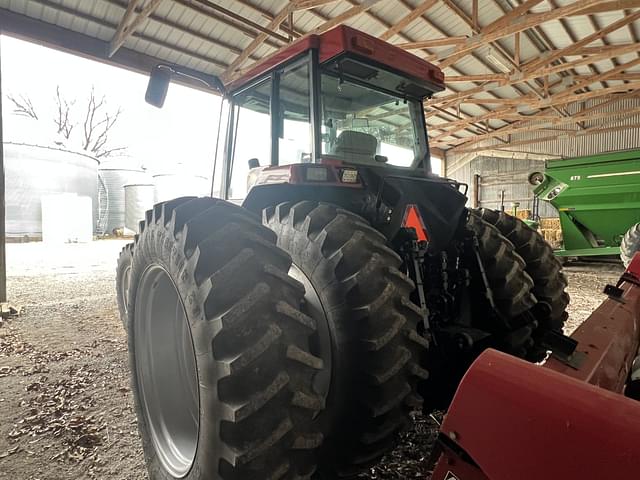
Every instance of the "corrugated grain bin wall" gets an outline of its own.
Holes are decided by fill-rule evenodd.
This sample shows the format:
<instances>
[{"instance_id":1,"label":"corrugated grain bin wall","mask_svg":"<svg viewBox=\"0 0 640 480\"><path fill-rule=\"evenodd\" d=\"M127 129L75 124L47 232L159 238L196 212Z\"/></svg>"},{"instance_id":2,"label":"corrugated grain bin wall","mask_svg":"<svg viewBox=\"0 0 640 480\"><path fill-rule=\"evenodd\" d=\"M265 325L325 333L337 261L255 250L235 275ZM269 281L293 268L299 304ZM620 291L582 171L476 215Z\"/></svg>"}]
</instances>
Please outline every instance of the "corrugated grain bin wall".
<instances>
[{"instance_id":1,"label":"corrugated grain bin wall","mask_svg":"<svg viewBox=\"0 0 640 480\"><path fill-rule=\"evenodd\" d=\"M91 198L92 206L92 226L96 227L98 212L98 193L97 180L98 160L90 156L62 149L28 144L4 142L5 183L6 187L6 225L7 237L12 238L22 237L37 238L42 237L42 213L41 202L43 196L68 193Z\"/></svg>"},{"instance_id":2,"label":"corrugated grain bin wall","mask_svg":"<svg viewBox=\"0 0 640 480\"><path fill-rule=\"evenodd\" d=\"M133 184L124 186L125 204L125 227L139 234L139 222L144 219L146 211L152 208L154 203L154 184Z\"/></svg>"},{"instance_id":3,"label":"corrugated grain bin wall","mask_svg":"<svg viewBox=\"0 0 640 480\"><path fill-rule=\"evenodd\" d=\"M108 206L106 209L106 218L103 222L104 233L112 233L114 229L125 227L125 195L124 186L128 184L139 184L150 183L148 174L144 170L133 167L128 167L122 162L117 164L111 163L100 167L99 172L106 188L106 197Z\"/></svg>"}]
</instances>

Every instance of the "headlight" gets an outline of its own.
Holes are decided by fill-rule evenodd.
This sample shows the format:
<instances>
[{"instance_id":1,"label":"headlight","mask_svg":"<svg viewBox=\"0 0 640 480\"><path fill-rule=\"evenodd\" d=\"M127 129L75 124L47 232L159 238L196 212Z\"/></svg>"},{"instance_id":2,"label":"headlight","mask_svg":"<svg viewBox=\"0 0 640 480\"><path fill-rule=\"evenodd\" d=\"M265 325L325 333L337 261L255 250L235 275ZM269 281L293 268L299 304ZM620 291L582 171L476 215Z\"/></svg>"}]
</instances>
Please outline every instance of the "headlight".
<instances>
[{"instance_id":1,"label":"headlight","mask_svg":"<svg viewBox=\"0 0 640 480\"><path fill-rule=\"evenodd\" d=\"M556 197L563 189L561 186L558 186L548 193L547 198L548 199L550 200Z\"/></svg>"}]
</instances>

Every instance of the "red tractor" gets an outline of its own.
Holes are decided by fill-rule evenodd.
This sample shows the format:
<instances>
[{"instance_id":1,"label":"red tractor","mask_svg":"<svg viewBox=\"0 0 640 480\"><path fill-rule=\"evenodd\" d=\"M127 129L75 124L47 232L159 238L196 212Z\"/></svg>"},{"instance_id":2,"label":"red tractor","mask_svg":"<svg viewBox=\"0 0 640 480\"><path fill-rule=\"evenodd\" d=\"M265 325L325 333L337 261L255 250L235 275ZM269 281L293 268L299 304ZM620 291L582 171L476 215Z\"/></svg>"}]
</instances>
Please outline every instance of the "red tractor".
<instances>
[{"instance_id":1,"label":"red tractor","mask_svg":"<svg viewBox=\"0 0 640 480\"><path fill-rule=\"evenodd\" d=\"M561 334L569 299L561 266L541 237L517 218L491 211L466 209L466 185L432 174L422 102L445 87L441 70L397 47L344 26L324 33L304 37L224 86L216 77L196 77L223 94L221 171L215 177L221 199L187 197L160 203L147 213L134 244L124 248L118 263L118 297L122 318L127 327L135 402L150 478L286 479L350 477L367 468L393 447L399 432L409 423L412 409L446 409L466 369L488 347L536 362L553 350L570 354L575 345ZM161 64L152 73L146 100L161 107L172 75L197 76L177 67Z\"/></svg>"}]
</instances>

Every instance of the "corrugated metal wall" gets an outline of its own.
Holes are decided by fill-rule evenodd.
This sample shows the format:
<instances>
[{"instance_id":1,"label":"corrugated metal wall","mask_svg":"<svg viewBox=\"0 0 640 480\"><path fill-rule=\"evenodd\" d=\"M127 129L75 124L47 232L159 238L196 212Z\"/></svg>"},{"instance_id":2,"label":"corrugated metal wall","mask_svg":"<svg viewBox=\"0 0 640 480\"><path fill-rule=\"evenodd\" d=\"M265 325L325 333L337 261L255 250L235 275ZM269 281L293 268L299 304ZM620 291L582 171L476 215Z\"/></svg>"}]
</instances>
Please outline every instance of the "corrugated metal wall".
<instances>
[{"instance_id":1,"label":"corrugated metal wall","mask_svg":"<svg viewBox=\"0 0 640 480\"><path fill-rule=\"evenodd\" d=\"M514 134L509 139L510 143L506 145L494 139L481 144L471 145L470 149L485 147L479 152L448 152L446 160L446 176L469 184L469 206L474 198L473 178L475 173L481 175L483 185L480 189L480 206L495 208L499 205L500 191L505 190L505 204L508 209L513 201L520 201L520 208L530 208L532 196L527 177L530 172L544 170L544 160L548 158L569 158L608 152L640 148L640 98L628 98L600 108L596 112L607 112L632 111L632 114L585 122L582 129L577 125L565 125L550 129ZM568 114L575 114L582 110L598 105L603 100L593 100L581 105L572 104L567 108ZM557 216L555 210L545 202L540 203L540 213L542 217ZM597 129L612 129L618 127L625 127L615 131L608 131L597 134L590 134ZM540 138L541 142L527 143Z\"/></svg>"},{"instance_id":2,"label":"corrugated metal wall","mask_svg":"<svg viewBox=\"0 0 640 480\"><path fill-rule=\"evenodd\" d=\"M475 194L475 186L474 175L479 175L479 199L478 207L483 207L495 209L499 209L501 205L502 192L504 192L504 201L505 209L511 209L513 202L519 202L519 209L533 209L533 200L532 187L528 182L528 177L531 172L544 170L544 162L539 160L511 158L496 158L480 156L453 172L447 176L469 185L468 206L473 206L473 201ZM546 202L540 202L539 215L544 218L557 216L555 209Z\"/></svg>"}]
</instances>

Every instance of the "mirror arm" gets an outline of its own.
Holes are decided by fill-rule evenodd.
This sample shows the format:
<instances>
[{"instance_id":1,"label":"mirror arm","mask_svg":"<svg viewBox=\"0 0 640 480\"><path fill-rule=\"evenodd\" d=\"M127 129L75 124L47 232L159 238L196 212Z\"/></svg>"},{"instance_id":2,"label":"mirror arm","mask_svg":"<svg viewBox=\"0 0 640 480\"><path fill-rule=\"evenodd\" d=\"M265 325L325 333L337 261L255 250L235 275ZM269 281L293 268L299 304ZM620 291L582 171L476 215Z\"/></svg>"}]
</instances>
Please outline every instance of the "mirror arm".
<instances>
[{"instance_id":1,"label":"mirror arm","mask_svg":"<svg viewBox=\"0 0 640 480\"><path fill-rule=\"evenodd\" d=\"M176 75L195 80L216 91L222 94L225 94L225 87L220 78L214 75L209 75L187 69L179 66L166 64L159 64L154 68L168 70L171 75Z\"/></svg>"}]
</instances>

